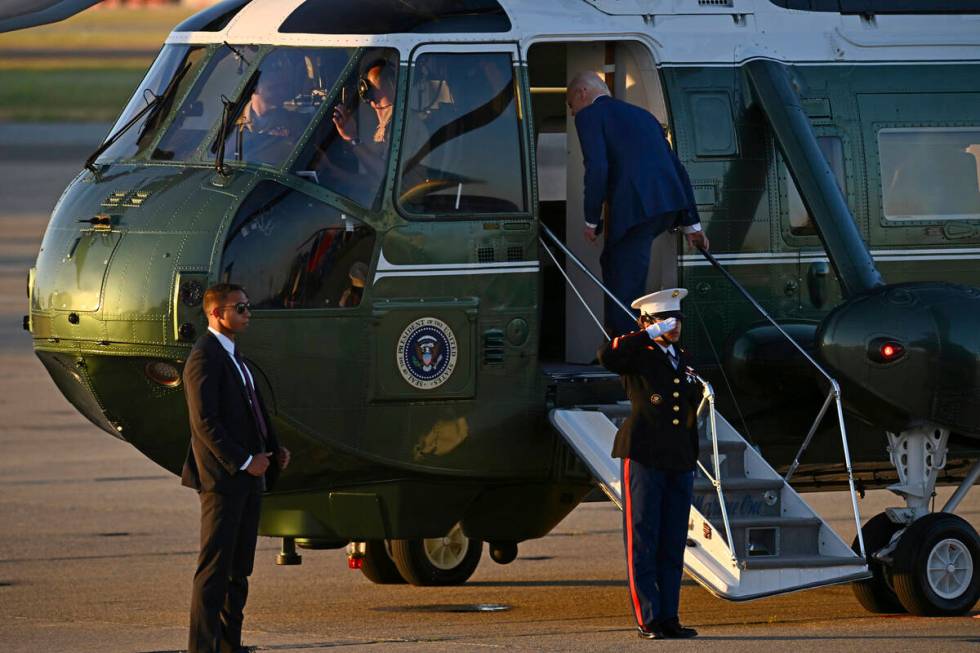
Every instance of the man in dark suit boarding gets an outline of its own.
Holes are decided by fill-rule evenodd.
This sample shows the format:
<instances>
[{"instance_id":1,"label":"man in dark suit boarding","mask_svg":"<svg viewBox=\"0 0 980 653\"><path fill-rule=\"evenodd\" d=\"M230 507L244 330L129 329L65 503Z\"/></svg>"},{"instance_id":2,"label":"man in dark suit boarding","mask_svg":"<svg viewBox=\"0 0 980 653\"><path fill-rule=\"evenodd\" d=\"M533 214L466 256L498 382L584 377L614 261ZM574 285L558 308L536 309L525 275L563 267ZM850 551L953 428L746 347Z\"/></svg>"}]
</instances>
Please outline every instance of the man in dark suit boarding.
<instances>
[{"instance_id":1,"label":"man in dark suit boarding","mask_svg":"<svg viewBox=\"0 0 980 653\"><path fill-rule=\"evenodd\" d=\"M664 129L654 116L646 110L611 97L608 87L595 72L581 72L574 77L567 90L567 103L574 116L585 164L584 195L585 234L587 240L594 241L603 230L606 234L604 248L600 260L604 284L624 305L648 292L645 286L653 239L665 230L681 228L691 247L709 248L709 243L701 228L692 188L686 171L666 140ZM606 296L605 315L610 337L633 331L636 323Z\"/></svg>"}]
</instances>

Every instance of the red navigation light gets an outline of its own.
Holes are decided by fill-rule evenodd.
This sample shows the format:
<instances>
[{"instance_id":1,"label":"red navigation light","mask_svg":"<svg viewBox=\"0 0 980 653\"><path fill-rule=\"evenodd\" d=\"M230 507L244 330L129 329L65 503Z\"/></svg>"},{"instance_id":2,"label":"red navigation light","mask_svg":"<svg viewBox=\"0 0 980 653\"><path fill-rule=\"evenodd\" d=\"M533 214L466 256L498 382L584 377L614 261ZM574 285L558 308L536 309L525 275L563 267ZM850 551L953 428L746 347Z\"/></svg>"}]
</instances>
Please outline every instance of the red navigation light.
<instances>
[{"instance_id":1,"label":"red navigation light","mask_svg":"<svg viewBox=\"0 0 980 653\"><path fill-rule=\"evenodd\" d=\"M892 363L905 355L905 345L886 336L882 338L876 338L868 343L868 358L877 363Z\"/></svg>"},{"instance_id":2,"label":"red navigation light","mask_svg":"<svg viewBox=\"0 0 980 653\"><path fill-rule=\"evenodd\" d=\"M896 343L888 342L881 347L881 351L882 357L886 360L892 360L900 356L904 353L904 348L900 345Z\"/></svg>"},{"instance_id":3,"label":"red navigation light","mask_svg":"<svg viewBox=\"0 0 980 653\"><path fill-rule=\"evenodd\" d=\"M358 570L363 568L363 557L358 557L348 556L348 568L354 570Z\"/></svg>"},{"instance_id":4,"label":"red navigation light","mask_svg":"<svg viewBox=\"0 0 980 653\"><path fill-rule=\"evenodd\" d=\"M905 347L901 344L893 340L885 338L879 338L871 341L868 353L871 359L879 363L890 363L895 361L902 357L905 353Z\"/></svg>"}]
</instances>

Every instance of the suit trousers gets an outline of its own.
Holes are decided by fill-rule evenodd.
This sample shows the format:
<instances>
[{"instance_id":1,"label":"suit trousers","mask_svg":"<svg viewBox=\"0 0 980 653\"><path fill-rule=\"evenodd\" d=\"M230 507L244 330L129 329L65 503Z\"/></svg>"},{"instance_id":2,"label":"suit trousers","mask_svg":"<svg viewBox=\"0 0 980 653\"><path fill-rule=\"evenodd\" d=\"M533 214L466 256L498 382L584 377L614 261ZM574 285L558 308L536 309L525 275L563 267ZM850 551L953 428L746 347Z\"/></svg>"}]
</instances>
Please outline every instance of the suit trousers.
<instances>
[{"instance_id":1,"label":"suit trousers","mask_svg":"<svg viewBox=\"0 0 980 653\"><path fill-rule=\"evenodd\" d=\"M222 494L214 492L200 492L201 510L200 550L197 569L193 582L188 653L224 653L240 650L243 613L248 593L248 576L252 573L257 539L261 500L260 488L256 482L249 490L232 494Z\"/></svg>"},{"instance_id":2,"label":"suit trousers","mask_svg":"<svg viewBox=\"0 0 980 653\"><path fill-rule=\"evenodd\" d=\"M624 496L624 534L631 605L638 625L650 627L660 621L677 617L690 510L692 502L694 471L672 472L658 470L628 458L622 460L622 485Z\"/></svg>"},{"instance_id":3,"label":"suit trousers","mask_svg":"<svg viewBox=\"0 0 980 653\"><path fill-rule=\"evenodd\" d=\"M621 303L628 307L636 299L648 293L646 283L649 269L651 248L654 240L663 230L664 226L661 221L643 223L632 228L620 239L612 243L606 243L600 258L604 284ZM617 305L609 296L604 294L605 322L611 338L634 331L638 328L635 317L631 317Z\"/></svg>"}]
</instances>

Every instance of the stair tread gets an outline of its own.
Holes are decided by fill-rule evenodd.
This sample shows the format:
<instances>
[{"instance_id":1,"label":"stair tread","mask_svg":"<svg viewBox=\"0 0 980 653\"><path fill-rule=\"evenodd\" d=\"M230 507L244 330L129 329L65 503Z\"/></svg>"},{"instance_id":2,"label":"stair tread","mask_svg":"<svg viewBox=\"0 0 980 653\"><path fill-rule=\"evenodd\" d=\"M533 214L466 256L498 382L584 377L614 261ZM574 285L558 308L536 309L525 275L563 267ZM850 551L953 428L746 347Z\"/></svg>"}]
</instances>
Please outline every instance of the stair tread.
<instances>
[{"instance_id":1,"label":"stair tread","mask_svg":"<svg viewBox=\"0 0 980 653\"><path fill-rule=\"evenodd\" d=\"M747 558L739 561L743 568L750 569L809 568L839 566L862 566L866 563L863 558L856 556L851 557L808 555L803 556L795 555L793 556L756 557Z\"/></svg>"},{"instance_id":2,"label":"stair tread","mask_svg":"<svg viewBox=\"0 0 980 653\"><path fill-rule=\"evenodd\" d=\"M764 479L756 478L740 477L738 478L722 478L722 490L740 491L755 490L770 490L781 489L785 483L780 479ZM708 479L703 477L696 477L694 480L694 488L695 492L708 490L714 491L714 487Z\"/></svg>"},{"instance_id":3,"label":"stair tread","mask_svg":"<svg viewBox=\"0 0 980 653\"><path fill-rule=\"evenodd\" d=\"M760 527L797 527L821 525L822 521L816 517L797 517L775 516L761 516L759 517L733 517L729 520L732 528Z\"/></svg>"}]
</instances>

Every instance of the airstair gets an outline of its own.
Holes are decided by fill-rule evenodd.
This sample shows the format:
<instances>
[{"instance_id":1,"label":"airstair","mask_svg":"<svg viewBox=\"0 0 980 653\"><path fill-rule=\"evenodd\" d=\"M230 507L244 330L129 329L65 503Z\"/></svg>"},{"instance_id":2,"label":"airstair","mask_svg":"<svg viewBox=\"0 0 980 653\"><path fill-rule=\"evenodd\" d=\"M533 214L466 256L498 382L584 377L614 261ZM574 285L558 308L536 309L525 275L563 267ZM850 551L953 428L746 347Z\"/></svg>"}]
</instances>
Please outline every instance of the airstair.
<instances>
[{"instance_id":1,"label":"airstair","mask_svg":"<svg viewBox=\"0 0 980 653\"><path fill-rule=\"evenodd\" d=\"M844 423L839 386L765 311L708 253L704 253L749 300L827 379L830 387L826 400L786 476L782 478L716 409L713 387L703 379L704 394L698 413L700 452L694 487L694 499L689 518L685 570L714 595L738 602L782 593L869 578ZM799 460L829 409L836 404L860 553L855 552L794 490L789 482ZM617 427L630 414L629 402L552 409L549 420L589 468L598 485L621 510L623 503L619 460L610 456ZM601 283L544 227L545 234L601 288ZM546 252L553 256L542 237Z\"/></svg>"}]
</instances>

